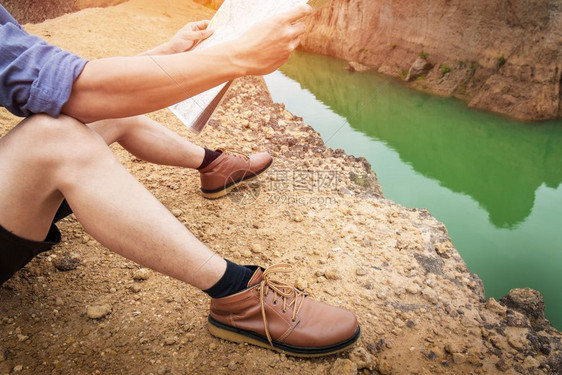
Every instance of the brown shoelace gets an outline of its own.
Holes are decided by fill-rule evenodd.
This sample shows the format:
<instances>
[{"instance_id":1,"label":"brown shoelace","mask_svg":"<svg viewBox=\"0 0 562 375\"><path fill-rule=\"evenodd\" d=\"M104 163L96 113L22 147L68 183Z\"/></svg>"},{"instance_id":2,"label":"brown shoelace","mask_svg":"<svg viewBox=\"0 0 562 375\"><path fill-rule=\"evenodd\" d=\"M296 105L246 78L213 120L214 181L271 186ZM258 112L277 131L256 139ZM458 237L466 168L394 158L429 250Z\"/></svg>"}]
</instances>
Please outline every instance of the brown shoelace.
<instances>
[{"instance_id":1,"label":"brown shoelace","mask_svg":"<svg viewBox=\"0 0 562 375\"><path fill-rule=\"evenodd\" d=\"M282 312L285 313L288 308L292 308L292 322L296 322L296 317L302 306L307 295L303 292L280 281L272 279L272 274L279 273L288 273L292 272L290 264L278 264L268 267L263 274L263 279L258 288L260 295L260 302L265 331L267 338L271 346L273 347L272 339L269 331L265 309L265 298L271 290L274 294L273 304L277 304L277 300L281 297L283 304ZM287 299L293 299L287 304Z\"/></svg>"},{"instance_id":2,"label":"brown shoelace","mask_svg":"<svg viewBox=\"0 0 562 375\"><path fill-rule=\"evenodd\" d=\"M220 151L224 153L227 153L242 157L247 160L249 160L250 157L245 153L243 152L238 149L231 147L219 147L221 148L217 148L216 151Z\"/></svg>"}]
</instances>

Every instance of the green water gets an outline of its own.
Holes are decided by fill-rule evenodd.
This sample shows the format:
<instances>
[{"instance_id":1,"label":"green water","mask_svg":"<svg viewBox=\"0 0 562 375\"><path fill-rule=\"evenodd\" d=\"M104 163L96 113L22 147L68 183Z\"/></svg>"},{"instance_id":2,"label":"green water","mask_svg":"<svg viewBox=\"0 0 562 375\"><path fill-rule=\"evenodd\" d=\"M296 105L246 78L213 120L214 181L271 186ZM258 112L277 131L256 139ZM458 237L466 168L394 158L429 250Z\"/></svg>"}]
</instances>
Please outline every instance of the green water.
<instances>
[{"instance_id":1,"label":"green water","mask_svg":"<svg viewBox=\"0 0 562 375\"><path fill-rule=\"evenodd\" d=\"M406 206L426 208L438 219L446 224L451 238L471 270L483 280L487 296L500 298L513 288L528 287L541 291L545 301L547 318L558 328L562 330L562 186L562 120L543 123L522 123L496 115L467 108L465 104L455 99L435 97L411 90L393 79L373 73L352 73L344 70L346 63L336 59L299 52L278 72L265 77L275 101L284 102L290 111L302 117L321 134L329 148L342 148L349 154L366 157L372 165L382 185L386 197Z\"/></svg>"}]
</instances>

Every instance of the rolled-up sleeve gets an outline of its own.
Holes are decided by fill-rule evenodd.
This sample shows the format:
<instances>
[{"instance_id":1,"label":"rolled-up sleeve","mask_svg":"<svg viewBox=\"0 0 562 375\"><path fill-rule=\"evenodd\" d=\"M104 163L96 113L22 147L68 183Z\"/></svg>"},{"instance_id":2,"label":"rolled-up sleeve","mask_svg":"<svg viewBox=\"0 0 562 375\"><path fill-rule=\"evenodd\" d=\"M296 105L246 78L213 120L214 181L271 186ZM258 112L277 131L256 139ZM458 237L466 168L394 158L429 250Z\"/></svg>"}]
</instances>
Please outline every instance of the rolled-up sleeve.
<instances>
[{"instance_id":1,"label":"rolled-up sleeve","mask_svg":"<svg viewBox=\"0 0 562 375\"><path fill-rule=\"evenodd\" d=\"M74 82L81 72L87 62L76 55L49 44L39 38L29 34L13 23L0 24L0 104L16 115L26 117L36 113L45 113L55 117L59 115L65 103L69 100Z\"/></svg>"}]
</instances>

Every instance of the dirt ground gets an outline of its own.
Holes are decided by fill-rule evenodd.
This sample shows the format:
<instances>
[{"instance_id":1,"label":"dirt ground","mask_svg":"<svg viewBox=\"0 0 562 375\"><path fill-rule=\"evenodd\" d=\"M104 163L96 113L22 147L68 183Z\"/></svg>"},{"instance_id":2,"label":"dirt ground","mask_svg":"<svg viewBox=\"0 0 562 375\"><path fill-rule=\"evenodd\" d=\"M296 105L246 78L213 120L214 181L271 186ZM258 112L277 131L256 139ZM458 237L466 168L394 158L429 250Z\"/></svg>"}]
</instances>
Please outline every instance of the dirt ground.
<instances>
[{"instance_id":1,"label":"dirt ground","mask_svg":"<svg viewBox=\"0 0 562 375\"><path fill-rule=\"evenodd\" d=\"M261 79L249 78L237 81L226 101L200 136L192 134L166 109L149 115L187 138L211 148L227 145L240 147L245 152L268 150L276 159L271 171L250 187L215 202L200 197L197 171L152 165L132 157L117 146L113 148L119 160L199 238L224 257L243 264L269 265L286 261L296 270L286 279L318 299L356 311L362 328L362 337L352 352L318 359L297 359L253 346L230 343L211 337L206 328L209 299L203 293L178 281L146 269L109 251L89 236L72 216L62 222L63 243L33 261L0 288L0 374L205 374L209 373L336 374L374 373L387 374L476 374L493 373L554 374L562 365L560 333L539 319L538 323L516 309L485 299L480 279L471 274L448 238L446 228L424 210L405 208L385 199L370 165L363 159L345 155L341 150L327 150L318 134L279 104L272 103ZM87 58L134 54L164 41L186 22L212 16L211 10L186 0L161 1L135 0L114 7L86 10L26 27L31 32ZM0 137L20 120L0 109Z\"/></svg>"}]
</instances>

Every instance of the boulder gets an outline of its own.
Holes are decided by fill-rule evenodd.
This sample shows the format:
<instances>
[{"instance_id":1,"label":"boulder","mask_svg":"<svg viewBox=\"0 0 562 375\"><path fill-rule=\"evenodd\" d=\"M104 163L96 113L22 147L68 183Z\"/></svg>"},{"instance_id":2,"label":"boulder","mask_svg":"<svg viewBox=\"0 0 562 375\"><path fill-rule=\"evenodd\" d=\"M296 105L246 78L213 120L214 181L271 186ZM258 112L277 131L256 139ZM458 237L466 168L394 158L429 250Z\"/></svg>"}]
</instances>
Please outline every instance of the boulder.
<instances>
[{"instance_id":1,"label":"boulder","mask_svg":"<svg viewBox=\"0 0 562 375\"><path fill-rule=\"evenodd\" d=\"M409 70L406 79L409 82L414 80L418 77L429 72L433 67L433 64L432 64L427 60L423 58L419 57L418 57L412 65Z\"/></svg>"}]
</instances>

